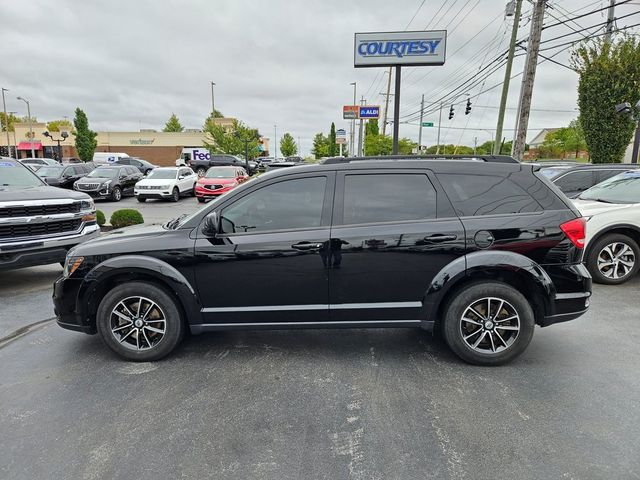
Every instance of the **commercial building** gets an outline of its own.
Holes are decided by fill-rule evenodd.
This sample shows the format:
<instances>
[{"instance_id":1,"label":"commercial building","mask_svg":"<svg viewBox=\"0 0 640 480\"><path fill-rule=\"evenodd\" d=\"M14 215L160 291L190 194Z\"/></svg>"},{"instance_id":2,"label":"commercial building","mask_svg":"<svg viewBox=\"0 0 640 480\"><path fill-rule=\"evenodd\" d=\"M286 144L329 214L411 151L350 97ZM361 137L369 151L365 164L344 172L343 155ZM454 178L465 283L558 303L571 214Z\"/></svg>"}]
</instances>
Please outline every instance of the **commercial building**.
<instances>
[{"instance_id":1,"label":"commercial building","mask_svg":"<svg viewBox=\"0 0 640 480\"><path fill-rule=\"evenodd\" d=\"M176 159L180 157L183 148L197 148L202 147L208 135L198 130L188 130L181 132L167 132L148 130L142 130L137 132L97 132L97 152L122 152L132 156L139 157L158 165L165 166L174 165ZM35 156L39 157L58 158L58 143L43 135L46 130L46 123L34 123L32 127L33 135L33 148ZM10 133L10 139L13 143L12 150L16 148L19 158L31 157L32 142L29 136L29 123L15 123L15 132ZM71 133L66 140L60 142L62 157L78 157L74 144L74 137ZM230 126L235 119L229 118L219 118L214 121L222 126ZM269 138L262 138L262 144L265 154L269 149ZM61 139L60 132L51 132L54 139Z\"/></svg>"}]
</instances>

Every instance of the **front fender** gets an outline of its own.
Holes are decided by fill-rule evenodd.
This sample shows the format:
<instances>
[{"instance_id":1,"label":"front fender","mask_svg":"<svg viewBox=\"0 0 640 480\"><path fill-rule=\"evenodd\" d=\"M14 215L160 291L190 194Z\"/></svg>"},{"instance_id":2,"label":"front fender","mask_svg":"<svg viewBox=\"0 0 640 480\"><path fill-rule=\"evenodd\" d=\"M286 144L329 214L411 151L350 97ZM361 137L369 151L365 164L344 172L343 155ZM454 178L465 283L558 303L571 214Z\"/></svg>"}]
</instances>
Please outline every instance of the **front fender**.
<instances>
[{"instance_id":1,"label":"front fender","mask_svg":"<svg viewBox=\"0 0 640 480\"><path fill-rule=\"evenodd\" d=\"M556 291L553 281L540 265L523 255L512 252L490 250L473 252L457 259L440 270L431 283L426 292L423 303L423 318L432 323L437 320L438 309L449 293L462 283L475 279L495 279L505 276L511 277L516 276L532 291L520 291L529 298L535 296L541 298L543 303L544 314L551 314Z\"/></svg>"},{"instance_id":2,"label":"front fender","mask_svg":"<svg viewBox=\"0 0 640 480\"><path fill-rule=\"evenodd\" d=\"M166 287L175 294L182 305L189 323L202 323L200 302L193 287L183 274L170 264L154 257L139 255L124 255L107 259L96 266L85 275L78 294L78 300L77 311L84 312L88 315L97 311L97 301L94 297L104 285L109 284L111 280L124 274L133 280L138 279L142 280L151 278Z\"/></svg>"}]
</instances>

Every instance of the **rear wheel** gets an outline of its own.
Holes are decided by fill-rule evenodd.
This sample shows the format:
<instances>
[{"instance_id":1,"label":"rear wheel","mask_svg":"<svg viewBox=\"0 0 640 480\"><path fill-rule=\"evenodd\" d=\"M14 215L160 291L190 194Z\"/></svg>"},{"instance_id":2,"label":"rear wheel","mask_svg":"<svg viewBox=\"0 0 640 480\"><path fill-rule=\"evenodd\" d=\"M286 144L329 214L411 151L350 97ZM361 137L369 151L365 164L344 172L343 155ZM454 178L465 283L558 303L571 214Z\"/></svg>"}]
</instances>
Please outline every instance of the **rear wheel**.
<instances>
[{"instance_id":1,"label":"rear wheel","mask_svg":"<svg viewBox=\"0 0 640 480\"><path fill-rule=\"evenodd\" d=\"M196 171L198 177L204 177L204 176L206 173L206 169L203 167L199 167Z\"/></svg>"},{"instance_id":2,"label":"rear wheel","mask_svg":"<svg viewBox=\"0 0 640 480\"><path fill-rule=\"evenodd\" d=\"M535 323L533 311L527 299L519 292L506 284L495 282L473 284L465 287L450 300L446 306L443 321L443 332L445 340L454 353L467 362L479 365L499 365L509 362L524 352L532 338Z\"/></svg>"},{"instance_id":3,"label":"rear wheel","mask_svg":"<svg viewBox=\"0 0 640 480\"><path fill-rule=\"evenodd\" d=\"M129 282L117 286L104 297L99 306L96 320L98 333L105 344L123 358L136 361L149 361L158 360L171 352L180 341L184 333L184 325L174 299L161 288L145 282Z\"/></svg>"},{"instance_id":4,"label":"rear wheel","mask_svg":"<svg viewBox=\"0 0 640 480\"><path fill-rule=\"evenodd\" d=\"M178 202L180 198L180 193L178 187L174 187L174 188L172 192L171 201L174 202Z\"/></svg>"},{"instance_id":5,"label":"rear wheel","mask_svg":"<svg viewBox=\"0 0 640 480\"><path fill-rule=\"evenodd\" d=\"M625 282L634 276L640 267L640 248L637 243L631 238L622 234L607 234L597 241L590 247L586 262L588 268L595 282L603 284L620 284Z\"/></svg>"}]
</instances>

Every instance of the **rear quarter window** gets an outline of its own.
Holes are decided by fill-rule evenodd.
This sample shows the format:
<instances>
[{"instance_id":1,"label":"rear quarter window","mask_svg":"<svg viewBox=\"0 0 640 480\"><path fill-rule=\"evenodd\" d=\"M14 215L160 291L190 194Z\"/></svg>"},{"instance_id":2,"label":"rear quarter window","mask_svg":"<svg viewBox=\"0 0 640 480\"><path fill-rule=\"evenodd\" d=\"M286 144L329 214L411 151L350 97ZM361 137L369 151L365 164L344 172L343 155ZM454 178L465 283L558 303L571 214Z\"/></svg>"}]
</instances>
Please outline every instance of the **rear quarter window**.
<instances>
[{"instance_id":1,"label":"rear quarter window","mask_svg":"<svg viewBox=\"0 0 640 480\"><path fill-rule=\"evenodd\" d=\"M532 188L547 188L542 184L537 186L533 175L527 175L533 178L530 184L521 186L506 175L437 174L437 176L459 216L473 216L505 214L531 213L541 211L544 209L526 189Z\"/></svg>"}]
</instances>

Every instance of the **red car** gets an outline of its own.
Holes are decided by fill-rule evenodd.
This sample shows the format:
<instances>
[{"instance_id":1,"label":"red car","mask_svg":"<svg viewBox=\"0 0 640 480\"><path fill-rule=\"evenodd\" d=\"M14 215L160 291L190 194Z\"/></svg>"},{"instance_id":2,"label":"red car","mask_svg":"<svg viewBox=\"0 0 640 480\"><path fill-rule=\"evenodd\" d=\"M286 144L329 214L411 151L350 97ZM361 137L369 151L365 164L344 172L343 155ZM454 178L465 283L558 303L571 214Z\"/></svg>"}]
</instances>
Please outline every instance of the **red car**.
<instances>
[{"instance_id":1,"label":"red car","mask_svg":"<svg viewBox=\"0 0 640 480\"><path fill-rule=\"evenodd\" d=\"M204 176L200 178L196 184L195 190L195 194L199 202L203 203L208 198L215 198L231 190L241 183L250 178L244 168L229 166L210 167Z\"/></svg>"}]
</instances>

